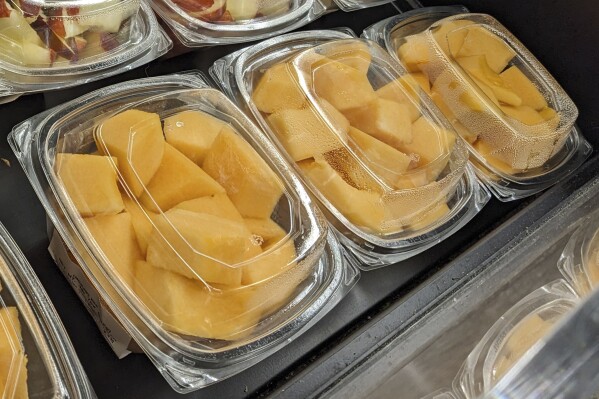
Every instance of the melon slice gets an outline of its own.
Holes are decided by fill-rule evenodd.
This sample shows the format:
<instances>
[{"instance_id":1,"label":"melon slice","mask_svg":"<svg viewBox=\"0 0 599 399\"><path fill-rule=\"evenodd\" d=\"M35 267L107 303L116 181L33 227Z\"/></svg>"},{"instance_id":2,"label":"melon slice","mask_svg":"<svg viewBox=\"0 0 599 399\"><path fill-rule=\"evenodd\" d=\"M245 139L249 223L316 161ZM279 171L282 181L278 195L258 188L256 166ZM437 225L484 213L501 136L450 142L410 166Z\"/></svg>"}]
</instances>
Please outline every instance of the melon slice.
<instances>
[{"instance_id":1,"label":"melon slice","mask_svg":"<svg viewBox=\"0 0 599 399\"><path fill-rule=\"evenodd\" d=\"M473 24L475 22L468 20L454 20L445 22L439 25L433 33L433 37L445 53L445 54L455 56L461 48L468 33L468 29L460 29L466 26Z\"/></svg>"},{"instance_id":2,"label":"melon slice","mask_svg":"<svg viewBox=\"0 0 599 399\"><path fill-rule=\"evenodd\" d=\"M220 193L224 193L225 189L222 187L199 166L194 163L181 153L169 144L165 144L162 162L151 181L147 184L145 192L140 196L140 202L148 209L154 212L166 211L178 204L185 201L204 196Z\"/></svg>"},{"instance_id":3,"label":"melon slice","mask_svg":"<svg viewBox=\"0 0 599 399\"><path fill-rule=\"evenodd\" d=\"M410 115L410 118L412 122L416 120L421 116L420 105L420 100L417 94L417 82L406 75L406 76L388 83L384 86L378 89L376 93L380 98L397 102L407 107Z\"/></svg>"},{"instance_id":4,"label":"melon slice","mask_svg":"<svg viewBox=\"0 0 599 399\"><path fill-rule=\"evenodd\" d=\"M135 290L140 299L157 318L165 324L165 328L173 332L185 335L212 339L231 340L241 339L249 334L260 319L261 309L251 308L250 301L254 291L250 289L223 291L211 291L197 280L189 279L173 272L155 267L145 262L138 262L136 270L136 277Z\"/></svg>"},{"instance_id":5,"label":"melon slice","mask_svg":"<svg viewBox=\"0 0 599 399\"><path fill-rule=\"evenodd\" d=\"M217 135L226 124L218 119L206 113L199 111L185 111L164 119L164 131L167 142L182 153L188 158L197 164L201 165L208 151Z\"/></svg>"},{"instance_id":6,"label":"melon slice","mask_svg":"<svg viewBox=\"0 0 599 399\"><path fill-rule=\"evenodd\" d=\"M144 259L139 247L131 216L127 212L116 215L98 216L91 218L84 219L86 225L91 235L114 269L119 276L127 286L132 287L134 275L134 266L136 261Z\"/></svg>"},{"instance_id":7,"label":"melon slice","mask_svg":"<svg viewBox=\"0 0 599 399\"><path fill-rule=\"evenodd\" d=\"M359 71L365 75L368 71L372 60L372 56L368 47L367 44L359 40L350 40L346 41L342 41L335 44L332 54L326 54L328 58L340 62L353 68Z\"/></svg>"},{"instance_id":8,"label":"melon slice","mask_svg":"<svg viewBox=\"0 0 599 399\"><path fill-rule=\"evenodd\" d=\"M382 185L364 165L360 162L358 158L347 149L342 148L325 154L321 157L314 158L317 160L323 160L335 170L342 178L346 183L360 190L380 193L384 191Z\"/></svg>"},{"instance_id":9,"label":"melon slice","mask_svg":"<svg viewBox=\"0 0 599 399\"><path fill-rule=\"evenodd\" d=\"M146 260L153 265L174 272L191 279L202 279L207 283L224 285L235 288L241 284L241 268L232 266L250 258L255 252L255 245L251 238L251 234L245 224L203 213L198 213L180 209L172 209L155 220L155 228L149 240Z\"/></svg>"},{"instance_id":10,"label":"melon slice","mask_svg":"<svg viewBox=\"0 0 599 399\"><path fill-rule=\"evenodd\" d=\"M466 28L468 32L459 51L457 52L456 57L465 57L479 55L484 55L490 68L497 74L503 71L516 54L512 48L498 36L481 26L473 26Z\"/></svg>"},{"instance_id":11,"label":"melon slice","mask_svg":"<svg viewBox=\"0 0 599 399\"><path fill-rule=\"evenodd\" d=\"M391 146L395 147L412 141L412 127L410 111L408 107L402 104L380 98L378 98L367 106L349 111L344 113L350 122L352 126L375 137Z\"/></svg>"},{"instance_id":12,"label":"melon slice","mask_svg":"<svg viewBox=\"0 0 599 399\"><path fill-rule=\"evenodd\" d=\"M417 222L410 224L410 228L415 231L422 230L432 225L444 217L451 211L445 202L441 202L431 210L425 214L422 218L418 219Z\"/></svg>"},{"instance_id":13,"label":"melon slice","mask_svg":"<svg viewBox=\"0 0 599 399\"><path fill-rule=\"evenodd\" d=\"M430 46L425 35L421 34L418 34L405 37L405 42L398 48L397 53L398 57L410 72L420 72L420 65L430 63Z\"/></svg>"},{"instance_id":14,"label":"melon slice","mask_svg":"<svg viewBox=\"0 0 599 399\"><path fill-rule=\"evenodd\" d=\"M136 110L127 110L108 119L96 128L95 137L97 147L101 154L117 157L119 170L128 188L135 196L139 197L160 166L162 159L165 144L159 115Z\"/></svg>"},{"instance_id":15,"label":"melon slice","mask_svg":"<svg viewBox=\"0 0 599 399\"><path fill-rule=\"evenodd\" d=\"M376 95L366 75L360 71L350 66L338 61L329 60L328 62L321 62L313 71L313 85L317 95L326 100L338 110L342 112L352 109L362 107L376 99Z\"/></svg>"},{"instance_id":16,"label":"melon slice","mask_svg":"<svg viewBox=\"0 0 599 399\"><path fill-rule=\"evenodd\" d=\"M143 208L143 206L136 201L131 199L125 195L123 199L127 213L131 216L131 220L139 248L144 258L146 255L149 238L153 230L153 221L158 215L158 214Z\"/></svg>"},{"instance_id":17,"label":"melon slice","mask_svg":"<svg viewBox=\"0 0 599 399\"><path fill-rule=\"evenodd\" d=\"M528 77L516 66L512 66L501 73L500 76L505 86L506 87L518 95L522 100L522 104L533 108L539 111L548 106L546 100L538 89Z\"/></svg>"},{"instance_id":18,"label":"melon slice","mask_svg":"<svg viewBox=\"0 0 599 399\"><path fill-rule=\"evenodd\" d=\"M227 128L220 133L206 157L203 166L205 171L224 187L229 197L241 215L245 217L269 218L283 193L284 189L282 182L266 163L248 143L231 129Z\"/></svg>"},{"instance_id":19,"label":"melon slice","mask_svg":"<svg viewBox=\"0 0 599 399\"><path fill-rule=\"evenodd\" d=\"M78 212L84 217L99 215L117 214L125 208L118 188L116 166L117 168L117 159L108 157L82 154L56 154L56 171L67 193L73 202Z\"/></svg>"},{"instance_id":20,"label":"melon slice","mask_svg":"<svg viewBox=\"0 0 599 399\"><path fill-rule=\"evenodd\" d=\"M277 242L285 237L287 233L281 226L269 218L267 219L245 218L244 221L246 225L252 234L253 235L259 237L263 241L262 247L264 247Z\"/></svg>"},{"instance_id":21,"label":"melon slice","mask_svg":"<svg viewBox=\"0 0 599 399\"><path fill-rule=\"evenodd\" d=\"M179 209L186 210L198 213L203 213L219 217L237 222L243 222L243 218L235 206L226 194L215 194L210 196L202 197L187 201L181 202L172 209Z\"/></svg>"},{"instance_id":22,"label":"melon slice","mask_svg":"<svg viewBox=\"0 0 599 399\"><path fill-rule=\"evenodd\" d=\"M253 92L252 99L257 108L262 112L270 114L283 109L300 109L306 104L307 98L296 82L291 72L289 64L285 63L280 63L269 68L260 79Z\"/></svg>"},{"instance_id":23,"label":"melon slice","mask_svg":"<svg viewBox=\"0 0 599 399\"><path fill-rule=\"evenodd\" d=\"M540 124L545 122L545 120L538 111L531 107L522 105L517 107L507 105L503 106L499 106L503 112L508 116L516 120L521 122L526 125L532 126Z\"/></svg>"},{"instance_id":24,"label":"melon slice","mask_svg":"<svg viewBox=\"0 0 599 399\"><path fill-rule=\"evenodd\" d=\"M287 269L295 266L295 261L297 256L294 244L292 240L288 240L282 243L275 243L271 245L267 245L263 247L264 253L258 258L243 266L242 285L249 285L261 282L269 279L282 273Z\"/></svg>"},{"instance_id":25,"label":"melon slice","mask_svg":"<svg viewBox=\"0 0 599 399\"><path fill-rule=\"evenodd\" d=\"M507 174L512 175L518 172L518 170L514 169L507 163L493 155L493 147L485 141L480 139L474 143L473 147L485 160L491 167L499 171Z\"/></svg>"},{"instance_id":26,"label":"melon slice","mask_svg":"<svg viewBox=\"0 0 599 399\"><path fill-rule=\"evenodd\" d=\"M27 364L28 360L22 342L21 326L18 317L18 311L16 307L5 307L0 309L0 390L4 395L3 397L14 399L28 399L27 372Z\"/></svg>"}]
</instances>

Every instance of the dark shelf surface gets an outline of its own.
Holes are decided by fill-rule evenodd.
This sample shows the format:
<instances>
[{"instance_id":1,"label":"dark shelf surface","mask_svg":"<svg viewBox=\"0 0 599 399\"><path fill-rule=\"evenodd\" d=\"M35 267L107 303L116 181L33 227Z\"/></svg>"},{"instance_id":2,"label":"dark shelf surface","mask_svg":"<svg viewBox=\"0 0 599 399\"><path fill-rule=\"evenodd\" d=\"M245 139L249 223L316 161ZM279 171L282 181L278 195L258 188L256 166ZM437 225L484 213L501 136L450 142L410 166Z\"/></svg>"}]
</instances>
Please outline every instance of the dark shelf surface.
<instances>
[{"instance_id":1,"label":"dark shelf surface","mask_svg":"<svg viewBox=\"0 0 599 399\"><path fill-rule=\"evenodd\" d=\"M508 232L514 219L520 221L510 229L523 228L538 215L549 210L596 173L599 162L590 160L580 174L542 196L505 204L494 199L459 233L428 251L400 264L363 274L358 284L333 312L324 318L309 331L285 348L262 362L223 382L185 396L192 398L236 398L276 394L298 399L314 392L317 384L322 384L355 362L359 355L393 332L389 328L400 328L410 315L468 272L453 266L464 262L450 262L463 253L481 253L472 249L502 225ZM0 157L9 160L11 167L0 163L0 184L5 192L0 198L0 218L24 252L42 282L59 313L99 398L179 398L144 355L132 355L118 361L105 342L92 319L49 256L45 213L6 141L6 136L14 125L44 110L104 86L132 79L195 69L206 71L215 60L243 46L237 45L202 49L161 60L114 77L67 90L24 96L11 103L0 106ZM599 18L599 9L589 0L574 3L554 0L533 0L526 2L511 0L472 0L462 2L473 11L493 14L530 49L553 74L579 106L581 130L594 147L599 146L599 115L598 111L599 83L597 79L599 36L596 22ZM319 29L347 26L359 33L373 23L398 13L393 4L351 13L337 12L324 17L303 29ZM503 240L486 240L485 250L490 251ZM384 322L390 313L399 318L394 325ZM451 4L456 2L425 1L426 5ZM407 7L408 2L402 1L399 6Z\"/></svg>"}]
</instances>

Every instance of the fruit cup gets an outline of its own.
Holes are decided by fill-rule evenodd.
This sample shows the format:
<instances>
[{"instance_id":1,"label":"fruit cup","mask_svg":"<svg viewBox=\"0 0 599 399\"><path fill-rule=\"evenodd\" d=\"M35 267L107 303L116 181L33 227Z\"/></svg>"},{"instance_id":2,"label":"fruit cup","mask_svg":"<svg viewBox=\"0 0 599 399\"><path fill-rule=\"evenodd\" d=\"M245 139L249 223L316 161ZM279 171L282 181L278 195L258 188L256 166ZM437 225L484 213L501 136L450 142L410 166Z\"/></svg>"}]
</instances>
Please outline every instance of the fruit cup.
<instances>
[{"instance_id":1,"label":"fruit cup","mask_svg":"<svg viewBox=\"0 0 599 399\"><path fill-rule=\"evenodd\" d=\"M72 398L94 398L95 394L76 355L63 325L42 286L26 259L4 227L0 223L0 394L6 399L67 397Z\"/></svg>"},{"instance_id":2,"label":"fruit cup","mask_svg":"<svg viewBox=\"0 0 599 399\"><path fill-rule=\"evenodd\" d=\"M488 200L489 194L479 186L467 165L467 150L446 121L422 94L418 76L406 74L376 43L353 38L346 33L333 31L317 31L287 35L255 46L217 63L212 72L253 116L291 162L323 209L348 250L365 269L388 265L415 255L451 234L468 221ZM235 75L227 77L227 70Z\"/></svg>"},{"instance_id":3,"label":"fruit cup","mask_svg":"<svg viewBox=\"0 0 599 399\"><path fill-rule=\"evenodd\" d=\"M431 88L428 94L468 145L477 174L500 200L508 201L531 195L548 187L576 169L590 155L591 149L574 125L579 112L573 102L545 68L510 32L491 16L467 13L463 7L434 7L415 10L380 22L367 29L363 35L380 43L411 72L419 74L429 81Z\"/></svg>"},{"instance_id":4,"label":"fruit cup","mask_svg":"<svg viewBox=\"0 0 599 399\"><path fill-rule=\"evenodd\" d=\"M78 1L47 2L39 0L0 0L0 96L62 88L100 79L146 63L165 53L172 44L160 27L149 6L139 0L91 0L82 4Z\"/></svg>"},{"instance_id":5,"label":"fruit cup","mask_svg":"<svg viewBox=\"0 0 599 399\"><path fill-rule=\"evenodd\" d=\"M522 359L523 361L540 345L542 340L549 335L566 313L574 309L579 302L570 285L564 280L560 279L552 282L534 291L521 300L506 312L488 331L472 351L462 366L454 382L454 392L460 392L468 399L478 398L490 391L501 378L505 375Z\"/></svg>"},{"instance_id":6,"label":"fruit cup","mask_svg":"<svg viewBox=\"0 0 599 399\"><path fill-rule=\"evenodd\" d=\"M188 392L216 382L240 372L290 342L332 308L357 280L357 272L350 266L343 265L339 245L292 170L263 135L221 92L207 86L201 76L185 74L134 81L103 89L32 118L14 129L10 140L44 205L56 231L99 296L98 303L114 316L119 326L144 350L176 391ZM112 338L113 349L123 357L133 348L127 339L115 344ZM57 236L52 235L51 251L60 265L70 260L54 246ZM101 326L111 322L109 316L96 319Z\"/></svg>"}]
</instances>

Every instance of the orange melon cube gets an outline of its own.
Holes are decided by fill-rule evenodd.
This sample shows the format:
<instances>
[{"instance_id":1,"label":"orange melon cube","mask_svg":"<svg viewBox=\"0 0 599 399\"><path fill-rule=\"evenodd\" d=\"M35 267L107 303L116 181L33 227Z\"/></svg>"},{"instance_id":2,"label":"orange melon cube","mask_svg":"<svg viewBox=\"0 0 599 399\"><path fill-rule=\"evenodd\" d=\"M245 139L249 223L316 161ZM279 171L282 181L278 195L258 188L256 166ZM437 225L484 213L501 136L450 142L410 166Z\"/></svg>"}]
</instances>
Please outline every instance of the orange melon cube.
<instances>
[{"instance_id":1,"label":"orange melon cube","mask_svg":"<svg viewBox=\"0 0 599 399\"><path fill-rule=\"evenodd\" d=\"M252 94L252 100L258 109L262 112L269 114L285 109L299 109L304 107L307 102L307 98L296 81L288 63L279 63L269 68L261 77Z\"/></svg>"},{"instance_id":2,"label":"orange melon cube","mask_svg":"<svg viewBox=\"0 0 599 399\"><path fill-rule=\"evenodd\" d=\"M286 270L295 266L295 261L297 256L294 244L292 240L286 240L286 241L263 246L263 253L257 258L251 261L243 266L242 285L252 285L269 279L280 274Z\"/></svg>"},{"instance_id":3,"label":"orange melon cube","mask_svg":"<svg viewBox=\"0 0 599 399\"><path fill-rule=\"evenodd\" d=\"M15 399L25 399L29 398L27 379L27 366L28 360L22 342L22 338L21 327L18 315L18 309L12 306L0 308L0 392L3 392L4 397Z\"/></svg>"},{"instance_id":4,"label":"orange melon cube","mask_svg":"<svg viewBox=\"0 0 599 399\"><path fill-rule=\"evenodd\" d=\"M214 195L194 199L182 202L175 206L173 209L180 209L198 213L203 213L219 217L237 222L243 222L243 218L235 206L226 194L212 194Z\"/></svg>"},{"instance_id":5,"label":"orange melon cube","mask_svg":"<svg viewBox=\"0 0 599 399\"><path fill-rule=\"evenodd\" d=\"M484 55L490 68L497 74L503 71L516 54L513 49L506 44L502 39L493 33L481 26L474 26L467 28L468 32L459 51L457 52L456 57L465 57L479 55Z\"/></svg>"},{"instance_id":6,"label":"orange melon cube","mask_svg":"<svg viewBox=\"0 0 599 399\"><path fill-rule=\"evenodd\" d=\"M262 247L264 247L279 241L285 237L287 233L282 227L271 219L267 219L245 218L244 221L246 225L252 234L253 235L259 237L263 241Z\"/></svg>"},{"instance_id":7,"label":"orange melon cube","mask_svg":"<svg viewBox=\"0 0 599 399\"><path fill-rule=\"evenodd\" d=\"M421 34L418 34L405 37L405 42L398 48L397 53L398 57L410 72L420 72L420 65L430 63L430 46L425 35Z\"/></svg>"},{"instance_id":8,"label":"orange melon cube","mask_svg":"<svg viewBox=\"0 0 599 399\"><path fill-rule=\"evenodd\" d=\"M123 200L127 213L131 216L131 221L135 234L139 248L144 258L146 255L149 238L153 230L153 220L159 215L146 209L136 200L131 199L127 196L123 196Z\"/></svg>"},{"instance_id":9,"label":"orange melon cube","mask_svg":"<svg viewBox=\"0 0 599 399\"><path fill-rule=\"evenodd\" d=\"M532 126L540 124L545 122L545 120L538 111L531 107L522 105L517 107L507 105L503 106L499 106L503 112L508 116L526 125Z\"/></svg>"},{"instance_id":10,"label":"orange melon cube","mask_svg":"<svg viewBox=\"0 0 599 399\"><path fill-rule=\"evenodd\" d=\"M455 56L461 48L468 33L468 29L460 29L466 26L474 24L473 22L468 20L454 20L445 22L439 25L432 34L438 44L445 53L445 54Z\"/></svg>"},{"instance_id":11,"label":"orange melon cube","mask_svg":"<svg viewBox=\"0 0 599 399\"><path fill-rule=\"evenodd\" d=\"M528 77L516 66L512 66L501 73L500 76L503 82L504 86L516 93L522 100L522 104L533 108L538 111L540 111L548 106L546 100L538 89Z\"/></svg>"},{"instance_id":12,"label":"orange melon cube","mask_svg":"<svg viewBox=\"0 0 599 399\"><path fill-rule=\"evenodd\" d=\"M376 93L380 98L396 102L401 104L407 107L410 115L410 118L412 122L416 120L421 116L420 105L420 99L417 94L418 83L408 75L390 82L378 89Z\"/></svg>"},{"instance_id":13,"label":"orange melon cube","mask_svg":"<svg viewBox=\"0 0 599 399\"><path fill-rule=\"evenodd\" d=\"M334 54L327 54L327 58L340 62L357 70L364 74L368 72L372 58L372 56L367 45L363 42L358 40L348 40L350 41L336 43L334 49Z\"/></svg>"}]
</instances>

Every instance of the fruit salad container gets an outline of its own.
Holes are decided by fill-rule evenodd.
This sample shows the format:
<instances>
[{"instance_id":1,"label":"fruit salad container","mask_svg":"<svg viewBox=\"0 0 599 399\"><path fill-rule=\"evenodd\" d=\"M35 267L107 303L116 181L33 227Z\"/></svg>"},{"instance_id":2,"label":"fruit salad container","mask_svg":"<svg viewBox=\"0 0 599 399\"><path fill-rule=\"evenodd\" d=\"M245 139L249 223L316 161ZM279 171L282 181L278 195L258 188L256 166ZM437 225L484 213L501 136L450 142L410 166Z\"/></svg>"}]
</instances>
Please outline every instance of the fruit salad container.
<instances>
[{"instance_id":1,"label":"fruit salad container","mask_svg":"<svg viewBox=\"0 0 599 399\"><path fill-rule=\"evenodd\" d=\"M490 15L468 13L463 7L433 7L414 10L380 22L365 30L364 36L380 43L410 71L429 81L430 87L427 93L466 142L471 154L471 161L480 177L500 200L508 201L531 195L552 185L574 171L590 155L591 147L575 126L578 110L572 101L551 75L529 51L503 26Z\"/></svg>"},{"instance_id":2,"label":"fruit salad container","mask_svg":"<svg viewBox=\"0 0 599 399\"><path fill-rule=\"evenodd\" d=\"M390 0L335 0L335 2L340 9L344 11L350 11L377 6L393 2Z\"/></svg>"},{"instance_id":3,"label":"fruit salad container","mask_svg":"<svg viewBox=\"0 0 599 399\"><path fill-rule=\"evenodd\" d=\"M327 312L339 301L357 279L358 273L351 265L344 265L339 243L287 163L255 125L220 92L208 86L200 75L186 74L138 80L102 89L37 116L16 127L9 140L48 213L53 228L70 253L50 247L61 269L73 258L91 284L89 289L75 288L86 301L98 294L102 312L92 311L101 327L111 323L109 341L119 355L124 356L138 344L177 392L190 392L234 375L292 341ZM118 342L118 326L133 339Z\"/></svg>"},{"instance_id":4,"label":"fruit salad container","mask_svg":"<svg viewBox=\"0 0 599 399\"><path fill-rule=\"evenodd\" d=\"M232 55L216 63L211 73L226 89L259 123L268 136L294 165L296 170L324 210L350 255L365 269L388 265L415 255L450 235L469 220L488 201L489 195L477 182L472 171L467 166L467 150L451 127L422 94L418 79L406 73L375 43L354 38L342 31L315 31L287 35L268 41Z\"/></svg>"},{"instance_id":5,"label":"fruit salad container","mask_svg":"<svg viewBox=\"0 0 599 399\"><path fill-rule=\"evenodd\" d=\"M60 319L38 279L26 259L2 224L0 224L0 394L7 399L42 398L95 398L94 392L76 355Z\"/></svg>"},{"instance_id":6,"label":"fruit salad container","mask_svg":"<svg viewBox=\"0 0 599 399\"><path fill-rule=\"evenodd\" d=\"M491 390L514 366L520 359L526 357L540 341L546 338L567 313L571 313L580 301L569 284L564 279L559 279L544 286L532 292L506 312L488 331L469 355L456 378L454 385L454 391L463 393L467 399L479 398Z\"/></svg>"},{"instance_id":7,"label":"fruit salad container","mask_svg":"<svg viewBox=\"0 0 599 399\"><path fill-rule=\"evenodd\" d=\"M119 73L147 63L165 53L173 45L159 25L149 5L139 0L93 0L83 3L73 0L60 2L37 0L0 0L0 97L67 87L81 84Z\"/></svg>"},{"instance_id":8,"label":"fruit salad container","mask_svg":"<svg viewBox=\"0 0 599 399\"><path fill-rule=\"evenodd\" d=\"M578 221L578 227L565 247L558 264L560 271L564 277L574 288L579 296L586 297L599 285L599 212L595 212L590 215Z\"/></svg>"}]
</instances>

